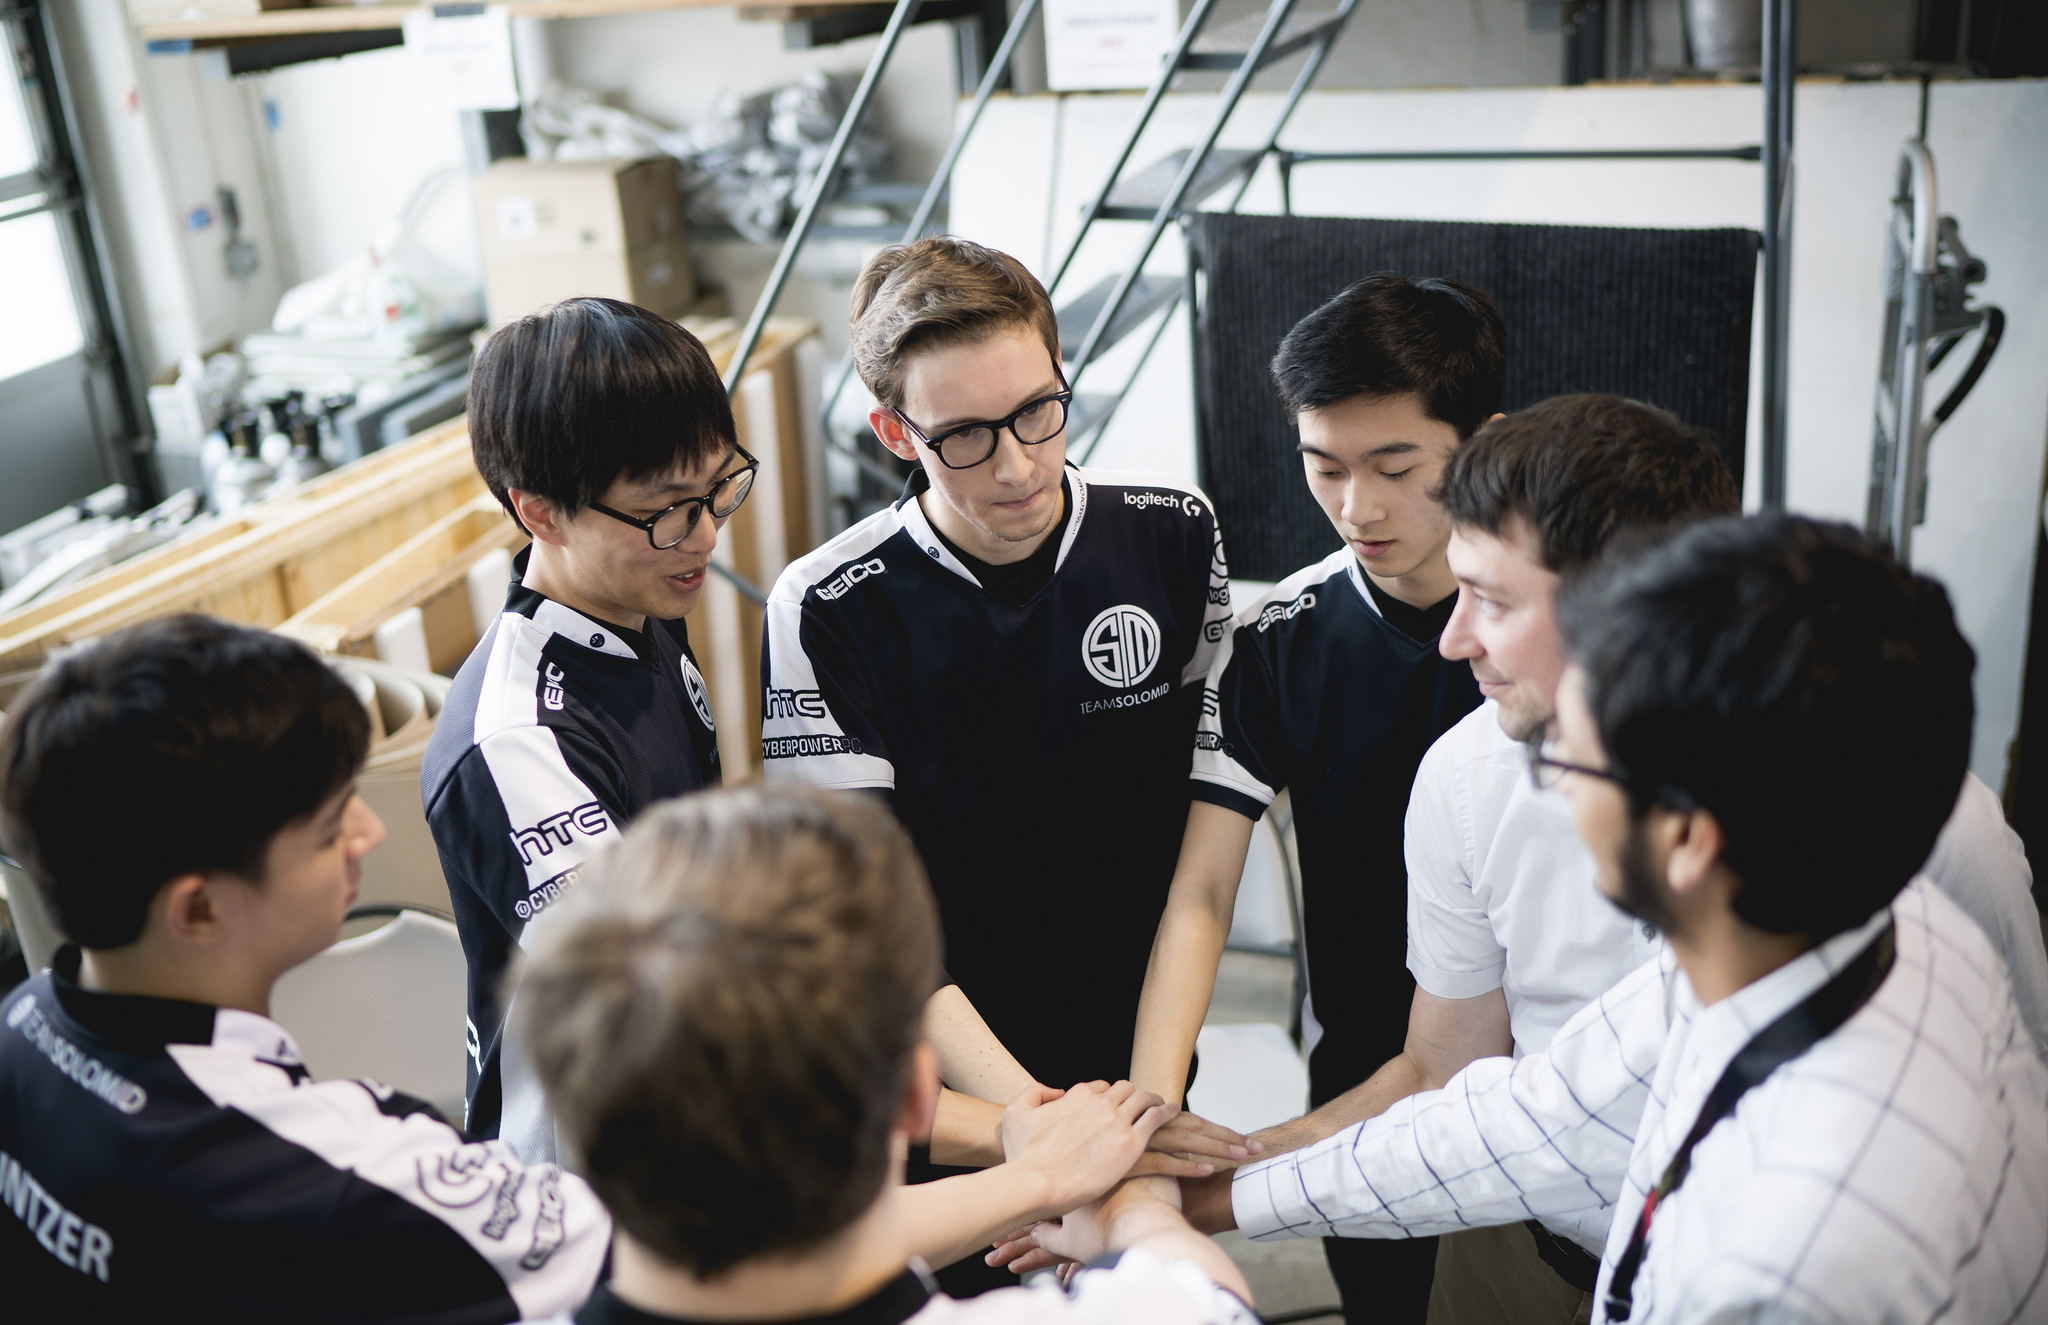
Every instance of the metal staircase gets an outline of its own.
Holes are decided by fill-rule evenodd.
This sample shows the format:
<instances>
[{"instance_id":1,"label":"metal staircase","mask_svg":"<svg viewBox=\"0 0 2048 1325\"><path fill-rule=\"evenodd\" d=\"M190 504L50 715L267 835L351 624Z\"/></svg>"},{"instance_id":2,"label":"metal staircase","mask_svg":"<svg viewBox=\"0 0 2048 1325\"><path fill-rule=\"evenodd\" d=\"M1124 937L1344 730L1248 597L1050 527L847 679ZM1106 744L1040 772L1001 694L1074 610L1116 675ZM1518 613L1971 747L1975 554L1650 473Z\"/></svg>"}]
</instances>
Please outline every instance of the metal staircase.
<instances>
[{"instance_id":1,"label":"metal staircase","mask_svg":"<svg viewBox=\"0 0 2048 1325\"><path fill-rule=\"evenodd\" d=\"M1077 461L1086 462L1185 293L1182 276L1144 270L1165 232L1179 217L1230 191L1224 209L1234 211L1345 27L1358 0L1345 0L1334 10L1296 15L1296 0L1272 0L1266 12L1208 29L1216 0L1196 0L1123 142L1108 176L1083 210L1081 223L1047 284L1057 306L1064 374L1073 387L1116 346L1151 324L1150 338L1119 384L1076 394L1066 443ZM915 18L920 0L898 0L880 41L726 371L728 388L736 384L833 184L845 147L866 111L903 32ZM1132 154L1164 97L1184 72L1227 73L1211 115L1194 143L1140 169L1130 170ZM945 198L955 168L1023 33L1038 14L1040 0L1022 0L977 89L973 101L903 234L906 244L933 232L932 219ZM1307 50L1308 56L1258 148L1221 149L1216 144L1258 71ZM835 421L835 408L854 375L850 361L840 366L823 403L821 422L828 446L850 460L891 496L902 480L865 428L847 429ZM1083 247L1102 223L1145 226L1134 244L1120 234L1127 246L1114 274L1061 301L1062 286Z\"/></svg>"}]
</instances>

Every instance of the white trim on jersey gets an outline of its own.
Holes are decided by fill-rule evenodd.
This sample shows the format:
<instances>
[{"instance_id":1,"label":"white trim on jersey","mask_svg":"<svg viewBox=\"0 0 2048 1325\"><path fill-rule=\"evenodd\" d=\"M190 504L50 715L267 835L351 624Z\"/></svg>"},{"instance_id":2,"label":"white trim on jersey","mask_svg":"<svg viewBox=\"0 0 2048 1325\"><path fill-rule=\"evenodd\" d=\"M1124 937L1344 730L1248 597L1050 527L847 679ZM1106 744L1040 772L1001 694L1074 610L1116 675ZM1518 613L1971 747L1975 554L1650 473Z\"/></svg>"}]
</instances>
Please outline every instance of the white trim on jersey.
<instances>
[{"instance_id":1,"label":"white trim on jersey","mask_svg":"<svg viewBox=\"0 0 2048 1325\"><path fill-rule=\"evenodd\" d=\"M391 1193L460 1234L473 1250L496 1270L525 1317L571 1309L589 1293L610 1245L610 1218L584 1182L552 1165L525 1166L502 1141L471 1142L427 1112L392 1117L378 1106L390 1091L374 1082L343 1080L296 1083L280 1062L297 1063L297 1051L288 1033L265 1017L226 1009L218 1010L212 1044L167 1044L166 1051L193 1084L220 1108L233 1109L332 1166Z\"/></svg>"}]
</instances>

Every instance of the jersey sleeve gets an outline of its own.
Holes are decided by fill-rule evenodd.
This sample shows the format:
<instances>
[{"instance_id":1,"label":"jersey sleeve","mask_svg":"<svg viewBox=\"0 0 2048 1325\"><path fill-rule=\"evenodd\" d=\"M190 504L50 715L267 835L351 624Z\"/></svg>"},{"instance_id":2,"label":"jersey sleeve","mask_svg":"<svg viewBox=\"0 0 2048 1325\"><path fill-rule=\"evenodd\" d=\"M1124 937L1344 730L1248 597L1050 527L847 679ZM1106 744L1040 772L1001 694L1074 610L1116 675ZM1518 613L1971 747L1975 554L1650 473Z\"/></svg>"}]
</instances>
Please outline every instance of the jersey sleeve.
<instances>
[{"instance_id":1,"label":"jersey sleeve","mask_svg":"<svg viewBox=\"0 0 2048 1325\"><path fill-rule=\"evenodd\" d=\"M1477 854L1468 829L1469 810L1462 814L1456 762L1442 739L1425 756L1417 772L1404 825L1404 853L1407 870L1407 965L1420 988L1442 999L1475 998L1503 985L1507 957L1473 888Z\"/></svg>"},{"instance_id":2,"label":"jersey sleeve","mask_svg":"<svg viewBox=\"0 0 2048 1325\"><path fill-rule=\"evenodd\" d=\"M329 1282L321 1307L342 1314L384 1314L396 1303L410 1303L407 1319L454 1322L502 1318L487 1312L488 1303L510 1297L521 1319L572 1310L589 1296L604 1265L612 1231L609 1215L584 1181L552 1164L524 1165L503 1142L471 1142L420 1103L367 1080L309 1081L277 1065L205 1045L176 1045L170 1049L181 1070L220 1108L234 1110L297 1149L298 1174L275 1174L277 1191L324 1206L321 1240L347 1272Z\"/></svg>"},{"instance_id":3,"label":"jersey sleeve","mask_svg":"<svg viewBox=\"0 0 2048 1325\"><path fill-rule=\"evenodd\" d=\"M1664 972L1654 958L1573 1016L1546 1051L1515 1060L1483 1057L1460 1071L1441 1089L1403 1098L1383 1114L1300 1150L1236 1170L1231 1200L1239 1227L1254 1240L1312 1236L1411 1237L1610 1208L1620 1194L1648 1093L1668 1034Z\"/></svg>"},{"instance_id":4,"label":"jersey sleeve","mask_svg":"<svg viewBox=\"0 0 2048 1325\"><path fill-rule=\"evenodd\" d=\"M841 622L778 590L765 611L761 657L763 692L762 758L765 779L799 781L827 787L894 790L895 782L889 747L879 717L864 657L844 633Z\"/></svg>"},{"instance_id":5,"label":"jersey sleeve","mask_svg":"<svg viewBox=\"0 0 2048 1325\"><path fill-rule=\"evenodd\" d=\"M1230 629L1231 591L1226 553L1213 506L1203 494L1200 498L1206 515L1202 537L1206 544L1206 569L1199 577L1203 582L1202 626L1192 655L1182 674L1182 686L1208 683L1218 652Z\"/></svg>"},{"instance_id":6,"label":"jersey sleeve","mask_svg":"<svg viewBox=\"0 0 2048 1325\"><path fill-rule=\"evenodd\" d=\"M1214 656L1202 699L1191 772L1193 797L1256 819L1262 815L1287 781L1277 693L1270 670L1249 624L1239 623L1229 630Z\"/></svg>"},{"instance_id":7,"label":"jersey sleeve","mask_svg":"<svg viewBox=\"0 0 2048 1325\"><path fill-rule=\"evenodd\" d=\"M618 835L625 813L612 767L596 746L545 725L511 727L487 738L462 759L428 810L428 820L450 888L463 886L515 940L574 884L583 866Z\"/></svg>"}]
</instances>

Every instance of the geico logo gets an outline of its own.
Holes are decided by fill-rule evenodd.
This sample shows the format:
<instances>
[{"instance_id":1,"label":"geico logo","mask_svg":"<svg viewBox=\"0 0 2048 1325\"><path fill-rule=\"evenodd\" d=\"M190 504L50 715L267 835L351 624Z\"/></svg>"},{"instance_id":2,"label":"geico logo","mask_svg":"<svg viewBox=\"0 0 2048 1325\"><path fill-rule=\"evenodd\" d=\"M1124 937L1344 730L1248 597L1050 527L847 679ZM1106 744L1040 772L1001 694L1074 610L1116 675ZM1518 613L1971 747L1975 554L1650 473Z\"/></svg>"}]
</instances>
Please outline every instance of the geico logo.
<instances>
[{"instance_id":1,"label":"geico logo","mask_svg":"<svg viewBox=\"0 0 2048 1325\"><path fill-rule=\"evenodd\" d=\"M513 909L520 919L529 920L537 916L550 907L578 882L581 868L573 868L533 886L527 898L515 900Z\"/></svg>"},{"instance_id":2,"label":"geico logo","mask_svg":"<svg viewBox=\"0 0 2048 1325\"><path fill-rule=\"evenodd\" d=\"M561 684L566 674L552 662L544 664L544 681L542 695L544 705L549 709L559 711L564 708L564 691Z\"/></svg>"},{"instance_id":3,"label":"geico logo","mask_svg":"<svg viewBox=\"0 0 2048 1325\"><path fill-rule=\"evenodd\" d=\"M769 719L798 717L825 718L828 712L820 691L815 689L802 690L769 688L766 693L765 717Z\"/></svg>"},{"instance_id":4,"label":"geico logo","mask_svg":"<svg viewBox=\"0 0 2048 1325\"><path fill-rule=\"evenodd\" d=\"M817 590L818 596L829 601L842 596L860 581L885 572L884 562L877 558L849 566L837 576Z\"/></svg>"},{"instance_id":5,"label":"geico logo","mask_svg":"<svg viewBox=\"0 0 2048 1325\"><path fill-rule=\"evenodd\" d=\"M1290 602L1283 604L1270 604L1260 612L1256 628L1262 632L1278 621L1292 619L1304 610L1312 609L1315 605L1316 600L1314 592L1306 592Z\"/></svg>"},{"instance_id":6,"label":"geico logo","mask_svg":"<svg viewBox=\"0 0 2048 1325\"><path fill-rule=\"evenodd\" d=\"M1213 643L1222 640L1227 627L1227 620L1218 619L1207 622L1202 629L1205 640Z\"/></svg>"},{"instance_id":7,"label":"geico logo","mask_svg":"<svg viewBox=\"0 0 2048 1325\"><path fill-rule=\"evenodd\" d=\"M523 864L532 865L536 852L542 857L551 855L556 846L570 846L577 831L588 837L593 837L611 828L609 816L601 804L593 800L573 808L546 817L531 827L514 830L510 835L522 856Z\"/></svg>"},{"instance_id":8,"label":"geico logo","mask_svg":"<svg viewBox=\"0 0 2048 1325\"><path fill-rule=\"evenodd\" d=\"M1161 635L1154 617L1134 603L1107 608L1095 617L1084 632L1082 644L1082 659L1088 674L1102 684L1116 688L1133 687L1143 682L1157 664L1161 651Z\"/></svg>"}]
</instances>

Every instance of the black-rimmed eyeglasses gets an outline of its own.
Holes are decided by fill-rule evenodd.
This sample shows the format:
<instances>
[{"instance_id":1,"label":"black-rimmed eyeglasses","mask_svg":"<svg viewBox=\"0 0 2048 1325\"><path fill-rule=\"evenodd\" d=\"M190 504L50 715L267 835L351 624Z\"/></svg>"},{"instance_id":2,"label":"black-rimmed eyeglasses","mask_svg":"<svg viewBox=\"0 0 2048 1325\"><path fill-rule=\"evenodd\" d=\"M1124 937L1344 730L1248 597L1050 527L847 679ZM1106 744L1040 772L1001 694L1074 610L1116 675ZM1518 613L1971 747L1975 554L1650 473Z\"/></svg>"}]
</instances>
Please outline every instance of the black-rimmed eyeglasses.
<instances>
[{"instance_id":1,"label":"black-rimmed eyeglasses","mask_svg":"<svg viewBox=\"0 0 2048 1325\"><path fill-rule=\"evenodd\" d=\"M946 468L958 470L975 467L993 456L1001 432L1008 428L1022 445L1038 445L1050 440L1064 429L1073 393L1069 388L1028 402L1006 418L957 425L932 438L898 409L891 412L937 455Z\"/></svg>"},{"instance_id":2,"label":"black-rimmed eyeglasses","mask_svg":"<svg viewBox=\"0 0 2048 1325\"><path fill-rule=\"evenodd\" d=\"M751 491L760 462L742 448L735 447L738 456L747 462L744 467L725 475L706 494L674 503L646 519L633 517L594 501L589 504L590 508L644 531L655 550L672 548L688 538L696 527L703 512L708 509L715 519L724 519L735 513Z\"/></svg>"},{"instance_id":3,"label":"black-rimmed eyeglasses","mask_svg":"<svg viewBox=\"0 0 2048 1325\"><path fill-rule=\"evenodd\" d=\"M1572 773L1608 781L1625 788L1629 786L1628 780L1622 775L1607 769L1599 769L1558 759L1551 754L1552 744L1540 730L1525 740L1524 745L1532 778L1538 787L1547 790L1555 787L1566 773Z\"/></svg>"}]
</instances>

